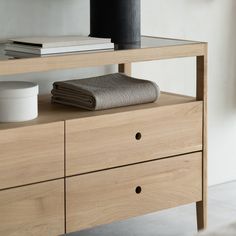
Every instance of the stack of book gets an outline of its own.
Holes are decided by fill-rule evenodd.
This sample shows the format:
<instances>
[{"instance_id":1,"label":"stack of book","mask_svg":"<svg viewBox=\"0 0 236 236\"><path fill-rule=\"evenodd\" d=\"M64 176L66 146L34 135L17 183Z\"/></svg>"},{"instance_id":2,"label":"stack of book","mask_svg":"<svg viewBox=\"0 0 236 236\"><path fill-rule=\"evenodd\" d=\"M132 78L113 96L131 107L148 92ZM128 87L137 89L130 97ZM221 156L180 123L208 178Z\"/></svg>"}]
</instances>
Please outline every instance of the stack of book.
<instances>
[{"instance_id":1,"label":"stack of book","mask_svg":"<svg viewBox=\"0 0 236 236\"><path fill-rule=\"evenodd\" d=\"M53 55L57 54L66 53L72 53L89 51L102 50L110 50L114 49L114 45L111 41L111 39L103 38L98 38L83 36L66 36L64 37L31 37L27 38L11 39L5 48L5 54L8 56L18 58L33 57Z\"/></svg>"}]
</instances>

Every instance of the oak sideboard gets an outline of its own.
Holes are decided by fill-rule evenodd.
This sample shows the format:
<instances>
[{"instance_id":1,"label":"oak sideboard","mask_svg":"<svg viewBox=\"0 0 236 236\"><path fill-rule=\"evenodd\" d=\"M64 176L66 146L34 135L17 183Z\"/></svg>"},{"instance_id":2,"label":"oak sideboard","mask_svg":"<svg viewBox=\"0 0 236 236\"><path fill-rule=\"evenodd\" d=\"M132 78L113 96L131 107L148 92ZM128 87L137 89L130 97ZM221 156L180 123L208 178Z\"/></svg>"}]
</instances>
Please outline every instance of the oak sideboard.
<instances>
[{"instance_id":1,"label":"oak sideboard","mask_svg":"<svg viewBox=\"0 0 236 236\"><path fill-rule=\"evenodd\" d=\"M32 121L20 123L0 123L0 235L9 236L57 236L157 211L196 202L197 222L198 229L206 228L207 221L207 43L174 39L158 38L144 36L142 40L141 48L99 52L79 53L38 58L17 59L1 58L0 63L0 75L9 75L36 72L108 65L113 64L119 65L119 71L131 75L131 64L136 62L188 57L196 57L196 93L195 97L162 92L160 99L154 103L92 112L50 103L50 95L39 96L39 117Z\"/></svg>"}]
</instances>

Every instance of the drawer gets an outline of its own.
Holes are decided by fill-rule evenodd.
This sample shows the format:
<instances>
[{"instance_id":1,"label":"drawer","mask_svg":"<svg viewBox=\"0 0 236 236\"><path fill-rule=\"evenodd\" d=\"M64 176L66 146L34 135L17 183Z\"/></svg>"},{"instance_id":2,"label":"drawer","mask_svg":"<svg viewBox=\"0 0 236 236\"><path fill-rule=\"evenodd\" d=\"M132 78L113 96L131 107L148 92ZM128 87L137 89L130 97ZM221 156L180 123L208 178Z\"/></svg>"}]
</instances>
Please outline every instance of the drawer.
<instances>
[{"instance_id":1,"label":"drawer","mask_svg":"<svg viewBox=\"0 0 236 236\"><path fill-rule=\"evenodd\" d=\"M66 183L66 189L67 193L66 200L66 226L68 233L124 219L173 207L180 205L201 201L202 197L202 152L192 154L164 159L150 162L123 167L67 178Z\"/></svg>"},{"instance_id":2,"label":"drawer","mask_svg":"<svg viewBox=\"0 0 236 236\"><path fill-rule=\"evenodd\" d=\"M64 225L64 181L62 180L55 181L28 186L1 191L0 192L0 235L7 236L57 236L65 233Z\"/></svg>"},{"instance_id":3,"label":"drawer","mask_svg":"<svg viewBox=\"0 0 236 236\"><path fill-rule=\"evenodd\" d=\"M150 109L139 110L128 112L71 120L66 122L66 175L73 175L119 166L176 155L198 151L202 151L202 101L175 105L158 107Z\"/></svg>"},{"instance_id":4,"label":"drawer","mask_svg":"<svg viewBox=\"0 0 236 236\"><path fill-rule=\"evenodd\" d=\"M0 189L12 187L47 180L58 178L64 176L64 122L59 122L50 124L6 130L0 130Z\"/></svg>"}]
</instances>

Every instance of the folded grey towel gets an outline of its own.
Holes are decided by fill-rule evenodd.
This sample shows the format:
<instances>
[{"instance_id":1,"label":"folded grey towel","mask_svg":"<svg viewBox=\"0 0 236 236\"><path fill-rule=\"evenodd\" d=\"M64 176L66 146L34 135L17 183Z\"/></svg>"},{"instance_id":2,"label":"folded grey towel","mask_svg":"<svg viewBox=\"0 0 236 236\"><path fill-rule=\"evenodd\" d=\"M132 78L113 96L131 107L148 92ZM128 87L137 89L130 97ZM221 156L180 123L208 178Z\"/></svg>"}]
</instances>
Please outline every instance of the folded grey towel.
<instances>
[{"instance_id":1,"label":"folded grey towel","mask_svg":"<svg viewBox=\"0 0 236 236\"><path fill-rule=\"evenodd\" d=\"M100 110L118 107L140 104L153 102L157 100L160 94L160 90L158 86L153 82L139 79L135 79L120 73L111 74L102 76L83 79L72 80L60 82L55 82L53 86L52 95L52 102L67 105L83 108L89 110Z\"/></svg>"}]
</instances>

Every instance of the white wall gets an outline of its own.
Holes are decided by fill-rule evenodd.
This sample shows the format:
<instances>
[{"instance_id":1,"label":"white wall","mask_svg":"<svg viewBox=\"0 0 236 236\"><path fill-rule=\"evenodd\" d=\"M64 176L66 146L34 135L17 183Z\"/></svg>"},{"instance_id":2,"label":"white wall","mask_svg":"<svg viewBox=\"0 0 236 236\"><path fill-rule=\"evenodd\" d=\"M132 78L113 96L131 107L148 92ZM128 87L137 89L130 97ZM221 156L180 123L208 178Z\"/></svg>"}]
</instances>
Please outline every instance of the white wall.
<instances>
[{"instance_id":1,"label":"white wall","mask_svg":"<svg viewBox=\"0 0 236 236\"><path fill-rule=\"evenodd\" d=\"M232 180L236 180L236 151L234 142L236 142L236 48L236 0L142 0L142 28L143 34L159 36L209 41L209 183L214 184ZM0 39L12 37L35 35L89 34L89 0L0 0ZM147 63L140 63L133 66L134 75L154 80L165 90L190 94L194 94L195 88L195 60L191 58ZM39 82L42 94L51 90L51 84L54 80L88 76L99 73L107 73L113 71L114 67L77 70L58 72L13 76L1 76L0 80L7 79L26 79Z\"/></svg>"},{"instance_id":2,"label":"white wall","mask_svg":"<svg viewBox=\"0 0 236 236\"><path fill-rule=\"evenodd\" d=\"M8 38L25 36L56 35L76 35L80 34L87 35L89 34L89 0L0 0L0 40L4 40ZM49 93L52 87L52 83L56 80L62 80L74 78L81 78L106 73L111 73L114 67L108 66L104 68L83 69L77 70L68 70L61 72L62 71L57 71L46 73L38 73L15 76L0 76L0 80L30 80L38 83L40 87L40 94Z\"/></svg>"},{"instance_id":3,"label":"white wall","mask_svg":"<svg viewBox=\"0 0 236 236\"><path fill-rule=\"evenodd\" d=\"M209 118L208 122L209 126L209 184L215 184L227 181L236 180L236 0L231 0L142 0L142 13L143 17L142 21L144 34L159 35L166 37L173 37L200 40L209 42L209 82L208 86L209 92ZM192 80L194 60L186 60L183 65L175 64L175 62L147 64L141 69L135 67L135 72L142 72L143 68L151 76L156 75L155 77L161 86L170 90L175 90L176 85L178 91L185 91L191 94L190 84L189 80ZM172 81L167 80L166 75ZM180 81L184 82L181 87Z\"/></svg>"}]
</instances>

